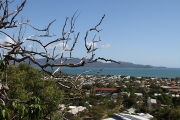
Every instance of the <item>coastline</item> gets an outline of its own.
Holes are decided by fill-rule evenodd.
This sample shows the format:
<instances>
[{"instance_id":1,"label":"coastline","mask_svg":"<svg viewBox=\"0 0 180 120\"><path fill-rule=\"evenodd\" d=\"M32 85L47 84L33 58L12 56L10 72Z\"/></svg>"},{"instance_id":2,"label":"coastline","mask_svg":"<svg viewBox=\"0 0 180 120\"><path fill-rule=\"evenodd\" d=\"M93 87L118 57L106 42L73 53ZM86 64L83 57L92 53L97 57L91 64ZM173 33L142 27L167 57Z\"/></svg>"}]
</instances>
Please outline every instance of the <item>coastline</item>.
<instances>
[{"instance_id":1,"label":"coastline","mask_svg":"<svg viewBox=\"0 0 180 120\"><path fill-rule=\"evenodd\" d=\"M84 67L74 68L63 67L61 68L62 72L66 72L65 73L74 75L79 74L83 72L91 70L92 71L94 72L88 72L85 74L102 75L119 75L126 76L143 77L149 77L166 78L173 78L180 77L180 68L103 68L101 72L97 72L102 68L91 68L87 67L87 68ZM51 69L48 70L52 71Z\"/></svg>"}]
</instances>

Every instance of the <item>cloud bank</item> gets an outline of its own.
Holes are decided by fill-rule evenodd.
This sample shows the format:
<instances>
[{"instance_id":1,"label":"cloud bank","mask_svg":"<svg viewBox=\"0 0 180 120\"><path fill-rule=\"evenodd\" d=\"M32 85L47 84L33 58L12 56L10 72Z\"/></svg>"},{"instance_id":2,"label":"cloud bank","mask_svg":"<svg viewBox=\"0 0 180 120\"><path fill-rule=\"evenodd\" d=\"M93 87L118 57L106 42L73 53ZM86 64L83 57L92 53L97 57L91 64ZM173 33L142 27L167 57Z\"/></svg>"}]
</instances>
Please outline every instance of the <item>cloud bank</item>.
<instances>
[{"instance_id":1,"label":"cloud bank","mask_svg":"<svg viewBox=\"0 0 180 120\"><path fill-rule=\"evenodd\" d=\"M6 36L4 39L0 39L0 43L3 44L8 42L9 43L13 43L14 45L14 41L10 38Z\"/></svg>"},{"instance_id":2,"label":"cloud bank","mask_svg":"<svg viewBox=\"0 0 180 120\"><path fill-rule=\"evenodd\" d=\"M55 46L57 50L58 49L63 49L63 43L60 43L56 44L51 44L46 47L48 49L54 49ZM68 45L66 45L65 49L68 49Z\"/></svg>"},{"instance_id":3,"label":"cloud bank","mask_svg":"<svg viewBox=\"0 0 180 120\"><path fill-rule=\"evenodd\" d=\"M94 47L97 47L97 44L92 42L86 42L87 45L90 46L94 44Z\"/></svg>"},{"instance_id":4,"label":"cloud bank","mask_svg":"<svg viewBox=\"0 0 180 120\"><path fill-rule=\"evenodd\" d=\"M108 48L112 47L111 44L107 43L108 44L101 45L101 48Z\"/></svg>"}]
</instances>

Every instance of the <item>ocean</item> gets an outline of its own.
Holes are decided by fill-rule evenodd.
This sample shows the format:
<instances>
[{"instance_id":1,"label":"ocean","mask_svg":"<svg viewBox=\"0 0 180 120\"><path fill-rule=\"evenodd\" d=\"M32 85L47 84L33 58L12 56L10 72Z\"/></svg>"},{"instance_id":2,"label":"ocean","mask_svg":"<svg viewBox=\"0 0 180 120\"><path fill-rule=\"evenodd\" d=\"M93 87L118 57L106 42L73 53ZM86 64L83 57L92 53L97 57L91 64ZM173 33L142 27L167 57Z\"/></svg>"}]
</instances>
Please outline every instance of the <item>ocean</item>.
<instances>
[{"instance_id":1,"label":"ocean","mask_svg":"<svg viewBox=\"0 0 180 120\"><path fill-rule=\"evenodd\" d=\"M104 69L100 72L98 72L101 68L86 68L82 67L74 68L68 68L65 67L61 68L62 71L68 74L72 74L74 75L79 74L85 71L89 71L90 70L94 72L87 72L86 74L103 75L121 75L126 76L143 77L150 77L167 78L171 78L180 77L180 68L103 68Z\"/></svg>"}]
</instances>

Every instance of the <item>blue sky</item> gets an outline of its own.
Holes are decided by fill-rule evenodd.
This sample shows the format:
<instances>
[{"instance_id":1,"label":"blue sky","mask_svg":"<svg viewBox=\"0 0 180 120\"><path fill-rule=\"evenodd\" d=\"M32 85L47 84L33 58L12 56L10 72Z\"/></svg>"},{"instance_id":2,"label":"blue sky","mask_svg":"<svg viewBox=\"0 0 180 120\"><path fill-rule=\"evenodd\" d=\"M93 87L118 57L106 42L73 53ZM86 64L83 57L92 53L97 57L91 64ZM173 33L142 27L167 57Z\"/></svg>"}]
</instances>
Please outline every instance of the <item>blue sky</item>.
<instances>
[{"instance_id":1,"label":"blue sky","mask_svg":"<svg viewBox=\"0 0 180 120\"><path fill-rule=\"evenodd\" d=\"M180 68L180 6L180 0L123 0L52 0L54 1L46 0L28 0L26 5L19 17L23 17L25 19L29 19L31 24L37 27L44 28L50 22L56 18L56 22L51 26L51 33L56 34L59 38L61 35L61 31L66 17L71 17L74 12L78 10L79 16L77 19L76 24L75 33L80 32L80 36L74 51L74 57L82 57L85 53L84 44L84 40L83 40L86 30L96 25L104 14L106 15L99 29L104 29L99 33L92 32L88 39L88 42L91 42L93 35L101 36L102 41L97 44L98 49L96 53L96 57L101 57L110 58L119 61L130 62L134 63L139 64L170 67L173 68ZM26 36L36 33L37 32L30 29L26 29ZM48 39L43 39L43 43L47 43L49 41L54 39L52 38Z\"/></svg>"}]
</instances>

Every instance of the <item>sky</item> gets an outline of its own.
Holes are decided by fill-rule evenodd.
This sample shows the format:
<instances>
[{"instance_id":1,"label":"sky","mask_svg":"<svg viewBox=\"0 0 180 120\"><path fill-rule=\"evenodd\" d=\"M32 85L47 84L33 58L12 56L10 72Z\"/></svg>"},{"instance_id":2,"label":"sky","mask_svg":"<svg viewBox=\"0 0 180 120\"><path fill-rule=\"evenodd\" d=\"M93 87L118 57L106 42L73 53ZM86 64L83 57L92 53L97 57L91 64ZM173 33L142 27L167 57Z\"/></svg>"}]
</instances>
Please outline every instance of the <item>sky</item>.
<instances>
[{"instance_id":1,"label":"sky","mask_svg":"<svg viewBox=\"0 0 180 120\"><path fill-rule=\"evenodd\" d=\"M56 22L51 26L50 33L57 35L53 38L48 38L42 39L43 44L55 39L58 37L61 37L61 33L64 22L66 17L71 17L77 11L78 18L76 19L75 28L75 33L81 32L75 48L73 52L73 56L80 58L86 54L84 46L84 37L87 30L97 25L104 14L106 15L101 24L98 28L103 29L100 33L92 32L86 41L90 44L95 34L97 40L100 36L102 41L97 43L95 47L99 48L96 52L96 57L103 57L108 59L112 59L118 61L129 62L137 64L149 65L158 66L163 66L171 68L180 68L180 6L180 0L121 0L52 0L38 0L34 1L32 0L28 0L22 12L18 17L26 20L30 20L30 24L39 28L45 28L48 24L50 22L56 19ZM29 36L38 32L28 28L26 30L25 36ZM62 43L54 44L58 48L57 52L61 51ZM16 0L12 5L12 9L18 5L20 0ZM13 34L16 29L14 30L8 30L9 34ZM8 38L1 36L1 40L9 39ZM53 46L49 46L49 50L52 51ZM71 47L72 43L71 43L66 47ZM28 47L32 46L29 42Z\"/></svg>"}]
</instances>

